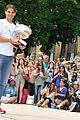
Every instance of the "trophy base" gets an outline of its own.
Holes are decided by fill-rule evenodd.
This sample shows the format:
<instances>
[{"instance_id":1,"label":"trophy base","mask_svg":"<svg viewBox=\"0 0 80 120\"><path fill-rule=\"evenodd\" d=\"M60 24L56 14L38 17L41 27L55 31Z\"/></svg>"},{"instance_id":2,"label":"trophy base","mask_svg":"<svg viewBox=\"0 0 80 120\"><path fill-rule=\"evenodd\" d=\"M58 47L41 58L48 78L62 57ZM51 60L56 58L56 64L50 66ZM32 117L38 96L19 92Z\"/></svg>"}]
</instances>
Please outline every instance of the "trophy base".
<instances>
[{"instance_id":1,"label":"trophy base","mask_svg":"<svg viewBox=\"0 0 80 120\"><path fill-rule=\"evenodd\" d=\"M20 41L19 39L20 45L15 45L14 44L15 48L19 48L23 50L25 49L27 44L24 40L20 39Z\"/></svg>"},{"instance_id":2,"label":"trophy base","mask_svg":"<svg viewBox=\"0 0 80 120\"><path fill-rule=\"evenodd\" d=\"M26 46L27 44L24 40L20 39L19 42L22 44L20 45Z\"/></svg>"}]
</instances>

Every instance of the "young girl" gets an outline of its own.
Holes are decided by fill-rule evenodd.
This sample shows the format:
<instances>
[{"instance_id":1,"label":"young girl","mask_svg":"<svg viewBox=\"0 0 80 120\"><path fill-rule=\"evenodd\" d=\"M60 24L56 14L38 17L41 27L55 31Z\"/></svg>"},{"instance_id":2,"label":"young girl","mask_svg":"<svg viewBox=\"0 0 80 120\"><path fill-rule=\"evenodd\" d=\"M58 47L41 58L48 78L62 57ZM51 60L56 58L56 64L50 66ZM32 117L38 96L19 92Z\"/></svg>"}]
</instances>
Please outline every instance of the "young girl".
<instances>
[{"instance_id":1,"label":"young girl","mask_svg":"<svg viewBox=\"0 0 80 120\"><path fill-rule=\"evenodd\" d=\"M9 83L6 88L5 91L5 93L3 97L2 95L1 102L8 104L6 103L11 103L11 104L16 102L17 100L18 92L16 87L16 83L14 79L10 79L9 82Z\"/></svg>"},{"instance_id":2,"label":"young girl","mask_svg":"<svg viewBox=\"0 0 80 120\"><path fill-rule=\"evenodd\" d=\"M20 58L17 65L16 67L15 65L16 69L16 74L17 72L16 79L16 86L19 92L19 96L18 94L19 98L19 103L21 103L21 101L22 93L25 81L23 77L23 73L24 65L24 59L22 58Z\"/></svg>"}]
</instances>

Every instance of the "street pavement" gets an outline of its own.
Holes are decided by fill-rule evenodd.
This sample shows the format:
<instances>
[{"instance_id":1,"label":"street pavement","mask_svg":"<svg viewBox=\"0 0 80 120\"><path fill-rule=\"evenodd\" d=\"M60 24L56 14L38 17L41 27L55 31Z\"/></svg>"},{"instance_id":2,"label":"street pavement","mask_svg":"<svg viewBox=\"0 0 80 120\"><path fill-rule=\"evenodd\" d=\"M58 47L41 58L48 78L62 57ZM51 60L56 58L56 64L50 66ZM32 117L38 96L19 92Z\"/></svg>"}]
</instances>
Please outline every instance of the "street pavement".
<instances>
[{"instance_id":1,"label":"street pavement","mask_svg":"<svg viewBox=\"0 0 80 120\"><path fill-rule=\"evenodd\" d=\"M0 114L0 120L80 120L80 113L66 111L64 110L60 110L48 108L43 108L31 105L21 104L2 104L1 107L7 111L6 114Z\"/></svg>"}]
</instances>

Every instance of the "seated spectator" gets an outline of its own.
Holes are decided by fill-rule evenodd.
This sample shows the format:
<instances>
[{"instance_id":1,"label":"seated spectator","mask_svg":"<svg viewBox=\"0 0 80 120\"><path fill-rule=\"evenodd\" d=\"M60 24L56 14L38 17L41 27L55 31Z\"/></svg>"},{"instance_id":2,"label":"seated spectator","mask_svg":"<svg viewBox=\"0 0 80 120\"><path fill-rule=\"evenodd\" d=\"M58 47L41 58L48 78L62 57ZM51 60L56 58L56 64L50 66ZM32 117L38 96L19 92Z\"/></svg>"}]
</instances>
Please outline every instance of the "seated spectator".
<instances>
[{"instance_id":1,"label":"seated spectator","mask_svg":"<svg viewBox=\"0 0 80 120\"><path fill-rule=\"evenodd\" d=\"M73 89L69 91L69 95L68 98L63 101L58 105L57 106L58 109L60 109L64 107L66 105L68 105L68 109L71 111L73 111L80 112L80 94L79 85L76 80L73 84Z\"/></svg>"},{"instance_id":2,"label":"seated spectator","mask_svg":"<svg viewBox=\"0 0 80 120\"><path fill-rule=\"evenodd\" d=\"M74 112L80 112L80 93L79 84L76 80L73 84L73 87L74 91L73 92L71 105L69 106L69 110L72 112L76 111Z\"/></svg>"},{"instance_id":3,"label":"seated spectator","mask_svg":"<svg viewBox=\"0 0 80 120\"><path fill-rule=\"evenodd\" d=\"M64 77L61 81L60 86L61 87L57 88L57 93L55 95L55 104L58 105L64 101L65 100L68 93L68 88L66 87L67 83L67 81Z\"/></svg>"},{"instance_id":4,"label":"seated spectator","mask_svg":"<svg viewBox=\"0 0 80 120\"><path fill-rule=\"evenodd\" d=\"M62 109L69 110L69 107L71 103L72 92L71 88L68 88L68 93L65 100L63 100L60 104L55 107L58 109Z\"/></svg>"},{"instance_id":5,"label":"seated spectator","mask_svg":"<svg viewBox=\"0 0 80 120\"><path fill-rule=\"evenodd\" d=\"M17 96L18 94L16 86L16 83L14 79L10 79L9 82L9 83L6 87L4 96L2 96L1 101L2 102L8 104L6 103L10 103L11 104L16 102L17 100Z\"/></svg>"},{"instance_id":6,"label":"seated spectator","mask_svg":"<svg viewBox=\"0 0 80 120\"><path fill-rule=\"evenodd\" d=\"M39 108L44 101L45 96L46 97L49 90L50 85L46 85L41 91L41 99L38 101L37 105Z\"/></svg>"},{"instance_id":7,"label":"seated spectator","mask_svg":"<svg viewBox=\"0 0 80 120\"><path fill-rule=\"evenodd\" d=\"M45 86L45 88L41 91L41 95L42 95L41 99L37 104L40 108L40 106L43 107L51 107L51 103L53 98L54 100L55 91L56 93L56 88L54 84L54 83L50 84L49 86L49 84Z\"/></svg>"}]
</instances>

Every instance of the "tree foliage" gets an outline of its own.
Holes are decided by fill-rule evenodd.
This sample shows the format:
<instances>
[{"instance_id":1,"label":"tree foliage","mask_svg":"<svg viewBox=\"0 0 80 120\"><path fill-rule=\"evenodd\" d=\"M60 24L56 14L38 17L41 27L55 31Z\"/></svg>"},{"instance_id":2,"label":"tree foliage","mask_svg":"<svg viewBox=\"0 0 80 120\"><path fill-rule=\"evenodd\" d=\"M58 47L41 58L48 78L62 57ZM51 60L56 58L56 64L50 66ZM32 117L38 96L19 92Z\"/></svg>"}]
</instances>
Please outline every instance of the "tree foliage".
<instances>
[{"instance_id":1,"label":"tree foliage","mask_svg":"<svg viewBox=\"0 0 80 120\"><path fill-rule=\"evenodd\" d=\"M80 10L79 3L78 5L79 0L16 0L1 0L0 3L0 8L1 18L3 14L3 7L7 4L11 3L16 5L17 9L17 14L16 21L20 21L18 22L23 23L29 26L31 26L32 32L33 30L31 37L29 39L30 45L34 45L34 42L36 42L36 44L41 44L42 46L42 51L44 51L48 52L55 43L60 41L64 43L72 42L75 38L75 36L80 34Z\"/></svg>"}]
</instances>

